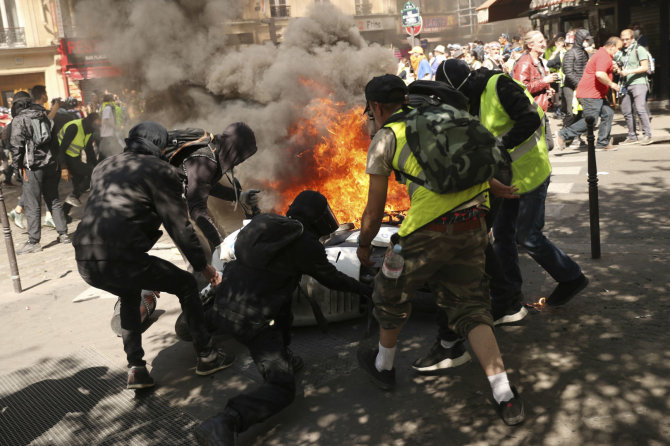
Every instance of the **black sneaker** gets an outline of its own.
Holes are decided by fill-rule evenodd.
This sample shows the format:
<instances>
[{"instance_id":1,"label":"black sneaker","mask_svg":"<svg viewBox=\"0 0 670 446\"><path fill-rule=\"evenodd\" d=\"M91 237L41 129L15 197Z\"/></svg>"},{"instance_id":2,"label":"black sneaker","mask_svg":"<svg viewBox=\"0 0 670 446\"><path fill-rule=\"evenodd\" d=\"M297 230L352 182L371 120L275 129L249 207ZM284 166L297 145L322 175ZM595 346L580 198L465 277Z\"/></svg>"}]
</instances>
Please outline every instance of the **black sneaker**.
<instances>
[{"instance_id":1,"label":"black sneaker","mask_svg":"<svg viewBox=\"0 0 670 446\"><path fill-rule=\"evenodd\" d=\"M22 246L16 253L19 255L29 253L34 253L42 251L42 246L38 243L37 243L28 242Z\"/></svg>"},{"instance_id":2,"label":"black sneaker","mask_svg":"<svg viewBox=\"0 0 670 446\"><path fill-rule=\"evenodd\" d=\"M213 359L208 361L203 357L198 358L196 369L196 374L202 376L206 376L231 366L234 361L235 357L233 354L227 354L221 349L215 349L216 356Z\"/></svg>"},{"instance_id":3,"label":"black sneaker","mask_svg":"<svg viewBox=\"0 0 670 446\"><path fill-rule=\"evenodd\" d=\"M222 414L220 414L208 419L195 428L194 434L199 444L203 446L234 446L235 442L236 430L234 421Z\"/></svg>"},{"instance_id":4,"label":"black sneaker","mask_svg":"<svg viewBox=\"0 0 670 446\"><path fill-rule=\"evenodd\" d=\"M500 416L505 423L510 426L521 424L525 418L525 413L524 404L518 392L514 386L511 386L514 397L507 401L500 402L498 405L498 409Z\"/></svg>"},{"instance_id":5,"label":"black sneaker","mask_svg":"<svg viewBox=\"0 0 670 446\"><path fill-rule=\"evenodd\" d=\"M589 281L582 273L578 278L571 281L561 282L557 285L551 295L547 299L547 304L551 306L558 306L566 304L568 302L588 285Z\"/></svg>"},{"instance_id":6,"label":"black sneaker","mask_svg":"<svg viewBox=\"0 0 670 446\"><path fill-rule=\"evenodd\" d=\"M126 389L142 389L149 388L155 386L155 381L149 374L145 366L132 366L128 373L127 385Z\"/></svg>"},{"instance_id":7,"label":"black sneaker","mask_svg":"<svg viewBox=\"0 0 670 446\"><path fill-rule=\"evenodd\" d=\"M492 310L492 315L494 322L494 326L512 323L517 322L523 319L528 313L527 309L519 301L506 307L499 307L501 308L493 307Z\"/></svg>"},{"instance_id":8,"label":"black sneaker","mask_svg":"<svg viewBox=\"0 0 670 446\"><path fill-rule=\"evenodd\" d=\"M392 390L395 386L396 382L395 377L395 367L391 370L377 371L375 364L376 358L378 353L378 349L362 348L358 350L357 355L358 362L361 367L369 376L373 383L383 390Z\"/></svg>"},{"instance_id":9,"label":"black sneaker","mask_svg":"<svg viewBox=\"0 0 670 446\"><path fill-rule=\"evenodd\" d=\"M293 373L297 373L298 372L304 368L304 363L303 359L299 356L294 354L288 347L286 351L293 369Z\"/></svg>"},{"instance_id":10,"label":"black sneaker","mask_svg":"<svg viewBox=\"0 0 670 446\"><path fill-rule=\"evenodd\" d=\"M71 240L67 234L60 234L58 237L59 242L62 244L70 244L71 242Z\"/></svg>"},{"instance_id":11,"label":"black sneaker","mask_svg":"<svg viewBox=\"0 0 670 446\"><path fill-rule=\"evenodd\" d=\"M464 340L458 340L456 344L450 348L444 348L441 343L439 338L433 345L426 356L415 361L412 366L413 369L423 373L445 369L459 366L471 360L470 355L464 345Z\"/></svg>"}]
</instances>

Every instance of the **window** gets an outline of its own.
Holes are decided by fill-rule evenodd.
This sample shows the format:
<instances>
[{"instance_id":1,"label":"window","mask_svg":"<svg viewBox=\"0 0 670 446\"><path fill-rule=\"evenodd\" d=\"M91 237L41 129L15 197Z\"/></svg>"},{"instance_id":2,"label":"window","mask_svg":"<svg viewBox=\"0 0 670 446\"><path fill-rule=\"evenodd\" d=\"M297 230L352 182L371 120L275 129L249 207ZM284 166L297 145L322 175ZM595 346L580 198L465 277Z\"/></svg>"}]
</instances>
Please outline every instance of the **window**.
<instances>
[{"instance_id":1,"label":"window","mask_svg":"<svg viewBox=\"0 0 670 446\"><path fill-rule=\"evenodd\" d=\"M355 14L358 15L368 15L372 13L372 4L370 0L355 0Z\"/></svg>"},{"instance_id":2,"label":"window","mask_svg":"<svg viewBox=\"0 0 670 446\"><path fill-rule=\"evenodd\" d=\"M22 21L20 17L18 8L15 0L0 0L0 47L25 46L25 35Z\"/></svg>"},{"instance_id":3,"label":"window","mask_svg":"<svg viewBox=\"0 0 670 446\"><path fill-rule=\"evenodd\" d=\"M271 17L290 17L290 7L287 3L287 0L270 0Z\"/></svg>"}]
</instances>

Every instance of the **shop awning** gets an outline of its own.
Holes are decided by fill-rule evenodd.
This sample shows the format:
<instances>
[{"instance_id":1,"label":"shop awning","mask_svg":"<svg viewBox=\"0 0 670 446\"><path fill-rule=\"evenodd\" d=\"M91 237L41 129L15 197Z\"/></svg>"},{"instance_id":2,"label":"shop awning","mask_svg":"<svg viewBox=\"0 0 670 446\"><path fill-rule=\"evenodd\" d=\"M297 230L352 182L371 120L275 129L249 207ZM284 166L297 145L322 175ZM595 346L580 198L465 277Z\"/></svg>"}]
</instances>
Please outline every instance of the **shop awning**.
<instances>
[{"instance_id":1,"label":"shop awning","mask_svg":"<svg viewBox=\"0 0 670 446\"><path fill-rule=\"evenodd\" d=\"M486 0L483 4L476 8L478 24L482 24L492 22L519 18L522 13L529 10L530 0Z\"/></svg>"},{"instance_id":2,"label":"shop awning","mask_svg":"<svg viewBox=\"0 0 670 446\"><path fill-rule=\"evenodd\" d=\"M89 67L85 66L70 66L67 68L67 72L72 80L79 80L101 78L119 76L123 73L115 66L108 65L106 66L93 66Z\"/></svg>"},{"instance_id":3,"label":"shop awning","mask_svg":"<svg viewBox=\"0 0 670 446\"><path fill-rule=\"evenodd\" d=\"M556 5L561 4L565 7L566 6L578 6L584 3L584 0L532 0L530 4L530 9L537 10L547 8Z\"/></svg>"}]
</instances>

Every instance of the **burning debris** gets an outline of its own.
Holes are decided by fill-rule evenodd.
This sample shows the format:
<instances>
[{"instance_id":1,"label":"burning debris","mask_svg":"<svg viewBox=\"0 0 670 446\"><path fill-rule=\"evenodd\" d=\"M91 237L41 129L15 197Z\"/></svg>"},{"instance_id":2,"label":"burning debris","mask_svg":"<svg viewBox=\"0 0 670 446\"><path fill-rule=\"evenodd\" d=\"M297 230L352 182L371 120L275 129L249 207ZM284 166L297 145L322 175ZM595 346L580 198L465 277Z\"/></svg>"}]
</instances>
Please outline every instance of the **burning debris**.
<instances>
[{"instance_id":1,"label":"burning debris","mask_svg":"<svg viewBox=\"0 0 670 446\"><path fill-rule=\"evenodd\" d=\"M537 302L529 303L525 304L526 308L531 309L537 311L543 311L547 309L548 307L547 303L547 299L544 297L540 297Z\"/></svg>"},{"instance_id":2,"label":"burning debris","mask_svg":"<svg viewBox=\"0 0 670 446\"><path fill-rule=\"evenodd\" d=\"M98 38L110 61L124 70L128 78L154 105L143 118L158 121L170 128L198 127L216 130L236 121L246 122L256 132L259 152L240 169L239 176L243 183L265 189L262 207L283 210L294 191L311 187L324 193L333 204L341 221L353 221L359 218L365 202L367 179L363 185L365 150L369 142L361 127L364 86L371 76L395 70L393 52L376 44L368 45L360 35L354 21L329 3L319 3L307 17L292 20L283 32L283 42L278 47L271 44L236 47L227 42L226 21L240 16L244 3L237 0L134 0L81 0L77 6L77 25L82 34ZM337 159L331 147L356 154L360 158L354 165L350 158ZM329 174L339 179L333 184L326 184Z\"/></svg>"}]
</instances>

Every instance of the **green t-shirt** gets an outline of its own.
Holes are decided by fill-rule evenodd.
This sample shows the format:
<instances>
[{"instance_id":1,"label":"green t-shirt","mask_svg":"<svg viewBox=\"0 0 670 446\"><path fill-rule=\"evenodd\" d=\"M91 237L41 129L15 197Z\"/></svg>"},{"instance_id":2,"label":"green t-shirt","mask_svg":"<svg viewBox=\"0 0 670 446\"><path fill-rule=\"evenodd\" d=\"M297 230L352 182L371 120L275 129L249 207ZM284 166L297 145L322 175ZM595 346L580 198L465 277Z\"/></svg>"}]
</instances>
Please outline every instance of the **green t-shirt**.
<instances>
[{"instance_id":1,"label":"green t-shirt","mask_svg":"<svg viewBox=\"0 0 670 446\"><path fill-rule=\"evenodd\" d=\"M635 42L628 48L623 49L616 54L614 59L627 70L631 70L640 67L640 60L649 60L649 54L646 49ZM626 85L647 84L647 76L646 71L642 73L630 74L626 77Z\"/></svg>"}]
</instances>

